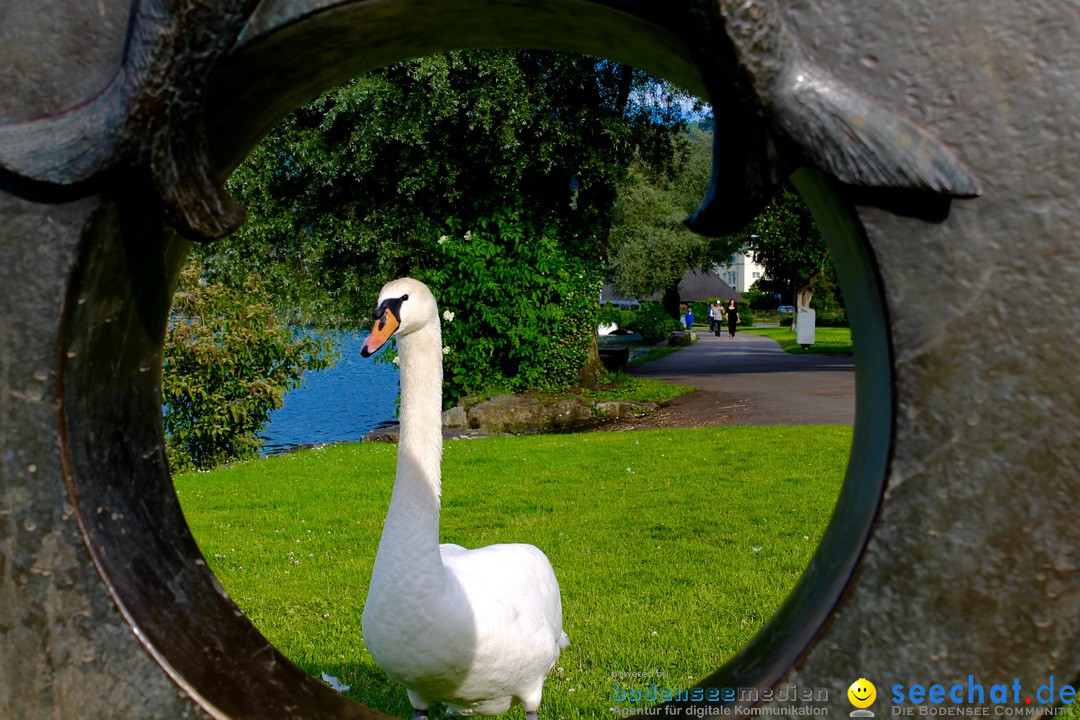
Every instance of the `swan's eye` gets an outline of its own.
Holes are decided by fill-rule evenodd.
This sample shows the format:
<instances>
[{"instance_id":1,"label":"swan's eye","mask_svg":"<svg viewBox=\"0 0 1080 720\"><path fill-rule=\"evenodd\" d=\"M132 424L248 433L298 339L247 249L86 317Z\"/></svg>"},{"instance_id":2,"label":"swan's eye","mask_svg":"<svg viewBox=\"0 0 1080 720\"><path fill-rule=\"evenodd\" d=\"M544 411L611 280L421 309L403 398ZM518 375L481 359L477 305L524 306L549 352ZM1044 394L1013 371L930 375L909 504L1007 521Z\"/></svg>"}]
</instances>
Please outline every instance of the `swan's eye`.
<instances>
[{"instance_id":1,"label":"swan's eye","mask_svg":"<svg viewBox=\"0 0 1080 720\"><path fill-rule=\"evenodd\" d=\"M380 330L385 326L386 322L385 314L388 312L394 316L395 322L400 322L401 318L401 304L408 299L408 295L406 294L398 298L389 298L382 301L377 307L373 318L380 321L378 326Z\"/></svg>"}]
</instances>

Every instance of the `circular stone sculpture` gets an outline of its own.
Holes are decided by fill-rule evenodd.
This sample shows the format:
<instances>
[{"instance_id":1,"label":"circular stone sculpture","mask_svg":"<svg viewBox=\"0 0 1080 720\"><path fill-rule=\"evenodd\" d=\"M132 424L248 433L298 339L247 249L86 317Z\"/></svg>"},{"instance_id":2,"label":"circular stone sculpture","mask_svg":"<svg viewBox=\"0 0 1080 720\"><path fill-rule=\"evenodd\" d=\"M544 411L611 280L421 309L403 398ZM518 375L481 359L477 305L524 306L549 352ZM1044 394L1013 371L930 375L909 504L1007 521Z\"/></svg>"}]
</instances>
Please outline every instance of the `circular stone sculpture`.
<instances>
[{"instance_id":1,"label":"circular stone sculpture","mask_svg":"<svg viewBox=\"0 0 1080 720\"><path fill-rule=\"evenodd\" d=\"M1080 283L1080 216L1075 199L1080 164L1080 3L975 0L790 1L462 0L428 3L411 0L137 0L124 4L44 0L0 11L0 492L0 718L384 718L348 701L291 665L246 621L208 571L179 511L164 456L160 412L161 350L175 278L189 243L221 237L243 221L243 212L222 189L221 179L283 114L348 76L404 58L468 46L527 46L583 51L635 64L709 98L718 110L713 186L690 225L699 232L729 232L762 207L778 180L790 174L828 236L858 336L856 428L851 464L834 520L803 581L759 637L700 686L756 689L741 703L815 704L837 714L851 711L847 688L864 677L877 685L876 711L887 712L894 685L1017 684L1041 706L1040 685L1075 685L1080 673L1080 552L1077 541L1080 405L1073 359L1080 349L1080 323L1070 304Z\"/></svg>"}]
</instances>

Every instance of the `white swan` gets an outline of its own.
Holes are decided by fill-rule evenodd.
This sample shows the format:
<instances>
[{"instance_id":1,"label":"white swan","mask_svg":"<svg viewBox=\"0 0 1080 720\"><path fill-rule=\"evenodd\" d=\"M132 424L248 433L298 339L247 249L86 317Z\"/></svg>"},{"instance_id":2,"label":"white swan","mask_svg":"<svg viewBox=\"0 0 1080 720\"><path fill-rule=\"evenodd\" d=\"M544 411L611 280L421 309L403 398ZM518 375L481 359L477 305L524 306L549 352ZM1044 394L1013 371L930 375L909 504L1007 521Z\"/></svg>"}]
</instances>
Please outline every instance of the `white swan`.
<instances>
[{"instance_id":1,"label":"white swan","mask_svg":"<svg viewBox=\"0 0 1080 720\"><path fill-rule=\"evenodd\" d=\"M383 671L406 688L417 719L427 718L430 701L439 700L461 715L505 713L514 702L522 702L528 720L536 720L544 681L569 639L563 632L560 591L551 564L538 548L524 544L498 544L471 550L439 542L441 464L442 340L436 300L426 285L409 277L387 283L381 290L373 329L360 351L365 358L377 350L393 335L397 334L401 388L400 433L396 479L373 571L362 623L365 644Z\"/></svg>"}]
</instances>

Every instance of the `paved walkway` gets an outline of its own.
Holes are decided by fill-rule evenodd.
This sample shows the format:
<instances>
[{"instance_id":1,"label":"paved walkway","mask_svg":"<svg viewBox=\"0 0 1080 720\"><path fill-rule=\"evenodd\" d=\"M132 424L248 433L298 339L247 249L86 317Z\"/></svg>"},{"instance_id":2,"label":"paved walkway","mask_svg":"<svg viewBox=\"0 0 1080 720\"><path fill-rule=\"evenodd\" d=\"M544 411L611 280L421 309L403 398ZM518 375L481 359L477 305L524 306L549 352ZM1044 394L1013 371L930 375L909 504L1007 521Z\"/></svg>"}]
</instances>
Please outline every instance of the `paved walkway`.
<instances>
[{"instance_id":1,"label":"paved walkway","mask_svg":"<svg viewBox=\"0 0 1080 720\"><path fill-rule=\"evenodd\" d=\"M767 338L740 332L732 340L724 331L719 339L706 331L698 331L698 342L653 362L646 363L631 370L631 375L695 386L702 391L671 402L672 410L719 416L719 424L788 425L827 424L854 424L854 358L841 355L795 355L784 352L777 343Z\"/></svg>"}]
</instances>

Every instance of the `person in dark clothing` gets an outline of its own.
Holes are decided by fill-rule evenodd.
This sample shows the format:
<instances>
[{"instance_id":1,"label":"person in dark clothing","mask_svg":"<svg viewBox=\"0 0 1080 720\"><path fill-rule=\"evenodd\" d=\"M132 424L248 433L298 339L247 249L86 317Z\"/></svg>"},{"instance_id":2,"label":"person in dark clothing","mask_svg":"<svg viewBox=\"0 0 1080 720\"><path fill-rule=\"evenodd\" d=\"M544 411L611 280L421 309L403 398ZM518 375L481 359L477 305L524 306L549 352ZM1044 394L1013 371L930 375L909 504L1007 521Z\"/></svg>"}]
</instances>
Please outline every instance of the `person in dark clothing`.
<instances>
[{"instance_id":1,"label":"person in dark clothing","mask_svg":"<svg viewBox=\"0 0 1080 720\"><path fill-rule=\"evenodd\" d=\"M734 338L735 336L737 323L739 322L740 317L736 306L736 302L733 298L725 310L727 318L729 337Z\"/></svg>"}]
</instances>

